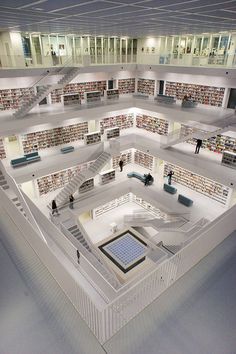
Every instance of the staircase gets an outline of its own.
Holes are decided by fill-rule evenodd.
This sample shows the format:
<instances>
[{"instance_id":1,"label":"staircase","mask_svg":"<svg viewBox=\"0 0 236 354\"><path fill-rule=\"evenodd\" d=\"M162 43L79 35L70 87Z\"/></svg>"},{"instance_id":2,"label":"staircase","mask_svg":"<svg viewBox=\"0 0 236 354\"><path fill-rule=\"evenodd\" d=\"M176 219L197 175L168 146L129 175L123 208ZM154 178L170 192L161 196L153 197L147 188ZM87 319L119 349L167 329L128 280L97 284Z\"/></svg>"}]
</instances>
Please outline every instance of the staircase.
<instances>
[{"instance_id":1,"label":"staircase","mask_svg":"<svg viewBox=\"0 0 236 354\"><path fill-rule=\"evenodd\" d=\"M79 69L80 68L71 68L56 84L50 85L46 85L41 87L37 94L33 96L28 100L22 104L20 108L14 112L13 116L16 118L22 118L33 108L40 102L51 92L56 89L61 88L62 88L78 75ZM59 75L63 73L63 67L58 73ZM36 86L35 84L34 87Z\"/></svg>"},{"instance_id":2,"label":"staircase","mask_svg":"<svg viewBox=\"0 0 236 354\"><path fill-rule=\"evenodd\" d=\"M109 282L109 284L113 286L113 288L118 289L120 288L121 284L113 273L108 267L108 266L103 264L97 254L97 249L96 252L93 246L90 247L84 236L80 230L78 225L74 224L73 226L67 227L63 225L80 243L90 254L84 254L85 257L91 262L94 267L103 277L105 279Z\"/></svg>"},{"instance_id":3,"label":"staircase","mask_svg":"<svg viewBox=\"0 0 236 354\"><path fill-rule=\"evenodd\" d=\"M3 189L4 190L9 190L9 197L15 205L20 212L27 218L26 214L17 196L16 196L12 194L9 186L6 179L5 178L1 171L0 172L0 185Z\"/></svg>"},{"instance_id":4,"label":"staircase","mask_svg":"<svg viewBox=\"0 0 236 354\"><path fill-rule=\"evenodd\" d=\"M200 140L205 140L223 133L231 128L229 124L227 126L219 128L219 129L212 131L204 131L200 129L195 128L191 128L191 132L189 132L189 130L184 127L176 131L172 132L166 136L167 140L167 142L163 144L162 143L162 148L165 149L177 144L184 142L193 138L202 139Z\"/></svg>"},{"instance_id":5,"label":"staircase","mask_svg":"<svg viewBox=\"0 0 236 354\"><path fill-rule=\"evenodd\" d=\"M78 227L78 225L74 225L70 227L69 226L68 230L83 246L84 247L90 252L92 252L92 251L84 237Z\"/></svg>"},{"instance_id":6,"label":"staircase","mask_svg":"<svg viewBox=\"0 0 236 354\"><path fill-rule=\"evenodd\" d=\"M167 221L163 219L157 218L149 213L147 212L134 212L136 213L125 215L124 218L124 224L127 225L134 227L143 226L149 226L159 231L164 229L171 229L175 228L175 229L179 228L184 225L187 221L183 218L181 217L177 217L169 221Z\"/></svg>"},{"instance_id":7,"label":"staircase","mask_svg":"<svg viewBox=\"0 0 236 354\"><path fill-rule=\"evenodd\" d=\"M111 158L110 154L106 152L103 152L91 165L88 169L82 172L81 172L73 178L71 180L61 191L56 197L56 202L57 200L58 205L61 205L67 202L68 202L69 195L75 193L84 182L88 179L93 177L101 171L101 170Z\"/></svg>"}]
</instances>

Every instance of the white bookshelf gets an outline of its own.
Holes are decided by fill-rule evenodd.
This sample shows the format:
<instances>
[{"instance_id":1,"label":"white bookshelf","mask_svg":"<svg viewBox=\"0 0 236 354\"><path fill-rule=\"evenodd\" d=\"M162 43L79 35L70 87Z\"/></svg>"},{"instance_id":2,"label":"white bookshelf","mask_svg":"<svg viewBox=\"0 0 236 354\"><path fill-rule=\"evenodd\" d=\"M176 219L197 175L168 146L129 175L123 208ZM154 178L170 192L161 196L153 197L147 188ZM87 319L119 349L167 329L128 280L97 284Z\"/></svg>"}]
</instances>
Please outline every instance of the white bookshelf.
<instances>
[{"instance_id":1,"label":"white bookshelf","mask_svg":"<svg viewBox=\"0 0 236 354\"><path fill-rule=\"evenodd\" d=\"M4 145L3 138L0 137L0 159L2 159L6 158L6 153Z\"/></svg>"},{"instance_id":2,"label":"white bookshelf","mask_svg":"<svg viewBox=\"0 0 236 354\"><path fill-rule=\"evenodd\" d=\"M112 99L119 99L119 90L117 89L108 89L104 92L105 94L105 98L109 99L107 100Z\"/></svg>"},{"instance_id":3,"label":"white bookshelf","mask_svg":"<svg viewBox=\"0 0 236 354\"><path fill-rule=\"evenodd\" d=\"M153 156L138 150L135 150L134 155L134 163L135 163L152 171L153 168L154 158Z\"/></svg>"},{"instance_id":4,"label":"white bookshelf","mask_svg":"<svg viewBox=\"0 0 236 354\"><path fill-rule=\"evenodd\" d=\"M70 105L77 104L81 104L80 95L78 94L64 94L63 97L63 102L65 106Z\"/></svg>"},{"instance_id":5,"label":"white bookshelf","mask_svg":"<svg viewBox=\"0 0 236 354\"><path fill-rule=\"evenodd\" d=\"M115 169L109 169L111 170L107 170L99 173L99 183L102 185L109 183L115 180Z\"/></svg>"},{"instance_id":6,"label":"white bookshelf","mask_svg":"<svg viewBox=\"0 0 236 354\"><path fill-rule=\"evenodd\" d=\"M130 114L123 114L115 116L108 117L101 120L100 123L100 129L103 134L104 130L110 128L114 127L118 127L121 129L119 130L126 129L133 127L134 123L134 114L132 113L128 113Z\"/></svg>"},{"instance_id":7,"label":"white bookshelf","mask_svg":"<svg viewBox=\"0 0 236 354\"><path fill-rule=\"evenodd\" d=\"M85 145L89 145L94 144L101 142L101 132L99 131L94 132L85 134L84 135L84 139Z\"/></svg>"},{"instance_id":8,"label":"white bookshelf","mask_svg":"<svg viewBox=\"0 0 236 354\"><path fill-rule=\"evenodd\" d=\"M155 80L148 79L138 78L137 87L137 92L140 93L149 95L154 96L155 86Z\"/></svg>"},{"instance_id":9,"label":"white bookshelf","mask_svg":"<svg viewBox=\"0 0 236 354\"><path fill-rule=\"evenodd\" d=\"M99 91L93 91L89 92L85 92L85 100L87 103L99 101L101 100L101 92Z\"/></svg>"},{"instance_id":10,"label":"white bookshelf","mask_svg":"<svg viewBox=\"0 0 236 354\"><path fill-rule=\"evenodd\" d=\"M124 165L126 165L132 163L132 150L126 150L121 152L120 153L118 156L113 157L112 162L112 166L114 169L119 167L119 163L121 156L124 163Z\"/></svg>"},{"instance_id":11,"label":"white bookshelf","mask_svg":"<svg viewBox=\"0 0 236 354\"><path fill-rule=\"evenodd\" d=\"M128 193L124 195L109 202L94 209L93 208L92 215L93 219L95 219L107 212L126 203L127 203L132 200L132 193Z\"/></svg>"},{"instance_id":12,"label":"white bookshelf","mask_svg":"<svg viewBox=\"0 0 236 354\"><path fill-rule=\"evenodd\" d=\"M223 154L221 164L228 167L235 169L236 169L236 153L235 153L228 151L224 151Z\"/></svg>"},{"instance_id":13,"label":"white bookshelf","mask_svg":"<svg viewBox=\"0 0 236 354\"><path fill-rule=\"evenodd\" d=\"M156 133L160 135L167 135L169 130L169 124L167 120L154 117L147 115L141 114L137 114L136 117L136 127L142 129L146 130L150 132Z\"/></svg>"},{"instance_id":14,"label":"white bookshelf","mask_svg":"<svg viewBox=\"0 0 236 354\"><path fill-rule=\"evenodd\" d=\"M224 205L227 205L228 197L230 192L230 188L210 179L196 174L190 171L178 166L169 163L165 163L164 170L164 176L168 176L167 175L171 169L175 173L172 177L172 181L176 182L183 185L204 195Z\"/></svg>"},{"instance_id":15,"label":"white bookshelf","mask_svg":"<svg viewBox=\"0 0 236 354\"><path fill-rule=\"evenodd\" d=\"M118 127L112 127L114 128L109 128L105 129L105 133L104 131L107 140L114 138L116 138L120 136L120 128Z\"/></svg>"},{"instance_id":16,"label":"white bookshelf","mask_svg":"<svg viewBox=\"0 0 236 354\"><path fill-rule=\"evenodd\" d=\"M93 178L86 180L79 188L79 193L84 193L89 191L93 189L94 187L94 179Z\"/></svg>"}]
</instances>

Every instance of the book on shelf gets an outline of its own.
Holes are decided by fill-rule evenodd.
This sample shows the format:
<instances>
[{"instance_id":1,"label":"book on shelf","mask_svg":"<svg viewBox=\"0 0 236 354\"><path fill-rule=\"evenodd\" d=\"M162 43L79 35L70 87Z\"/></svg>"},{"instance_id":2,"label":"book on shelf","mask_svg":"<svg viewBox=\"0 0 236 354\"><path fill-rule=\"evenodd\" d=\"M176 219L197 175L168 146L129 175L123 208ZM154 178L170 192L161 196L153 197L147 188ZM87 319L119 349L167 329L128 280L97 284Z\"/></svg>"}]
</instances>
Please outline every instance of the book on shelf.
<instances>
[{"instance_id":1,"label":"book on shelf","mask_svg":"<svg viewBox=\"0 0 236 354\"><path fill-rule=\"evenodd\" d=\"M6 158L6 153L4 145L3 138L0 137L0 159L2 159Z\"/></svg>"},{"instance_id":2,"label":"book on shelf","mask_svg":"<svg viewBox=\"0 0 236 354\"><path fill-rule=\"evenodd\" d=\"M79 94L73 94L69 93L71 94L65 94L63 95L63 99L64 105L80 104L81 102Z\"/></svg>"},{"instance_id":3,"label":"book on shelf","mask_svg":"<svg viewBox=\"0 0 236 354\"><path fill-rule=\"evenodd\" d=\"M104 171L99 173L99 181L101 185L109 183L115 180L115 170L113 169L109 169L111 170Z\"/></svg>"},{"instance_id":4,"label":"book on shelf","mask_svg":"<svg viewBox=\"0 0 236 354\"><path fill-rule=\"evenodd\" d=\"M155 80L148 79L138 78L137 87L137 92L140 93L154 96L155 86Z\"/></svg>"},{"instance_id":5,"label":"book on shelf","mask_svg":"<svg viewBox=\"0 0 236 354\"><path fill-rule=\"evenodd\" d=\"M91 92L85 92L85 99L87 103L96 101L100 101L101 99L101 92L99 91L93 91Z\"/></svg>"},{"instance_id":6,"label":"book on shelf","mask_svg":"<svg viewBox=\"0 0 236 354\"><path fill-rule=\"evenodd\" d=\"M118 127L112 127L114 128L109 128L105 129L105 131L104 132L107 140L114 138L116 138L120 136L120 128Z\"/></svg>"},{"instance_id":7,"label":"book on shelf","mask_svg":"<svg viewBox=\"0 0 236 354\"><path fill-rule=\"evenodd\" d=\"M118 99L119 97L119 89L107 89L107 90L103 92L106 94L103 96L109 100L110 99Z\"/></svg>"},{"instance_id":8,"label":"book on shelf","mask_svg":"<svg viewBox=\"0 0 236 354\"><path fill-rule=\"evenodd\" d=\"M121 131L121 129L125 129L133 127L134 121L134 114L132 113L128 113L130 114L123 114L115 116L105 118L100 121L100 129L102 134L103 134L105 129L116 127L119 127Z\"/></svg>"},{"instance_id":9,"label":"book on shelf","mask_svg":"<svg viewBox=\"0 0 236 354\"><path fill-rule=\"evenodd\" d=\"M224 205L227 203L228 197L230 190L230 188L210 179L196 174L190 171L178 166L169 163L165 163L164 170L164 176L166 177L168 173L169 173L171 169L174 173L172 177L173 182L176 182L183 185L204 195Z\"/></svg>"},{"instance_id":10,"label":"book on shelf","mask_svg":"<svg viewBox=\"0 0 236 354\"><path fill-rule=\"evenodd\" d=\"M142 129L144 129L150 132L156 133L160 135L167 135L169 130L169 124L166 120L150 116L142 114L137 114L136 117L136 127Z\"/></svg>"},{"instance_id":11,"label":"book on shelf","mask_svg":"<svg viewBox=\"0 0 236 354\"><path fill-rule=\"evenodd\" d=\"M92 178L87 180L79 187L79 193L84 193L93 189L94 187L94 179Z\"/></svg>"},{"instance_id":12,"label":"book on shelf","mask_svg":"<svg viewBox=\"0 0 236 354\"><path fill-rule=\"evenodd\" d=\"M148 154L138 150L135 150L134 155L134 162L137 164L150 170L154 169L153 168L154 157Z\"/></svg>"},{"instance_id":13,"label":"book on shelf","mask_svg":"<svg viewBox=\"0 0 236 354\"><path fill-rule=\"evenodd\" d=\"M192 100L203 104L221 107L222 106L225 90L225 88L221 87L217 87L202 85L184 83L174 82L167 81L166 83L165 94L167 95L176 97L178 100L182 100L185 95L190 96Z\"/></svg>"},{"instance_id":14,"label":"book on shelf","mask_svg":"<svg viewBox=\"0 0 236 354\"><path fill-rule=\"evenodd\" d=\"M119 79L118 82L118 86L119 94L127 94L134 93L135 91L135 78L128 78L126 79Z\"/></svg>"},{"instance_id":15,"label":"book on shelf","mask_svg":"<svg viewBox=\"0 0 236 354\"><path fill-rule=\"evenodd\" d=\"M84 139L85 145L87 145L99 143L101 142L101 132L99 131L95 131L97 132L88 133L84 134Z\"/></svg>"},{"instance_id":16,"label":"book on shelf","mask_svg":"<svg viewBox=\"0 0 236 354\"><path fill-rule=\"evenodd\" d=\"M124 151L121 151L119 155L112 158L112 165L113 169L118 168L119 166L119 162L121 158L122 158L124 165L124 166L128 164L132 163L132 150L128 150Z\"/></svg>"},{"instance_id":17,"label":"book on shelf","mask_svg":"<svg viewBox=\"0 0 236 354\"><path fill-rule=\"evenodd\" d=\"M221 164L228 167L235 169L236 169L236 153L234 153L230 151L224 151L223 154Z\"/></svg>"}]
</instances>

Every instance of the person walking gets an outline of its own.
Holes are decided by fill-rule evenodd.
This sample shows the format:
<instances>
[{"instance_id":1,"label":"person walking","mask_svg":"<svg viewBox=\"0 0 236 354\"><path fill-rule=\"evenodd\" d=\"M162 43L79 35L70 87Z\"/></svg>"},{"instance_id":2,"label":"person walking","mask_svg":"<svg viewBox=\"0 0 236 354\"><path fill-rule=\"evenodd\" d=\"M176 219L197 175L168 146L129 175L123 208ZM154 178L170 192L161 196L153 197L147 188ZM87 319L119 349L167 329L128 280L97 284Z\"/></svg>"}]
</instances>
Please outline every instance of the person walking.
<instances>
[{"instance_id":1,"label":"person walking","mask_svg":"<svg viewBox=\"0 0 236 354\"><path fill-rule=\"evenodd\" d=\"M57 215L59 215L58 208L57 210L57 205L55 200L52 200L52 214L53 216L55 212Z\"/></svg>"},{"instance_id":2,"label":"person walking","mask_svg":"<svg viewBox=\"0 0 236 354\"><path fill-rule=\"evenodd\" d=\"M124 171L123 170L123 168L124 162L122 156L121 159L119 161L120 172Z\"/></svg>"},{"instance_id":3,"label":"person walking","mask_svg":"<svg viewBox=\"0 0 236 354\"><path fill-rule=\"evenodd\" d=\"M71 209L75 208L73 206L74 198L72 194L69 196L69 208Z\"/></svg>"},{"instance_id":4,"label":"person walking","mask_svg":"<svg viewBox=\"0 0 236 354\"><path fill-rule=\"evenodd\" d=\"M174 174L174 173L171 169L167 175L168 179L168 185L171 185L172 181L172 177Z\"/></svg>"},{"instance_id":5,"label":"person walking","mask_svg":"<svg viewBox=\"0 0 236 354\"><path fill-rule=\"evenodd\" d=\"M202 145L202 140L201 139L197 139L196 147L195 150L195 154L199 154L200 149Z\"/></svg>"}]
</instances>

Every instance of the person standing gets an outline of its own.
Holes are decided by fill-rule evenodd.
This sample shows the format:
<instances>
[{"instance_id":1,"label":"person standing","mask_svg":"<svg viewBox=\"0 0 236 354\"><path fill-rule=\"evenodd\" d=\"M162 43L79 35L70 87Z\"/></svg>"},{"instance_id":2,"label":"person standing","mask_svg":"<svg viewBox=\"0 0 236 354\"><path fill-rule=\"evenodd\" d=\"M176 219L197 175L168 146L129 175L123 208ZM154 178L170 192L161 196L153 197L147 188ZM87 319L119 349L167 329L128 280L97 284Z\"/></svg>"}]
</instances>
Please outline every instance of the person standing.
<instances>
[{"instance_id":1,"label":"person standing","mask_svg":"<svg viewBox=\"0 0 236 354\"><path fill-rule=\"evenodd\" d=\"M80 264L80 253L78 249L77 252L77 263Z\"/></svg>"},{"instance_id":2,"label":"person standing","mask_svg":"<svg viewBox=\"0 0 236 354\"><path fill-rule=\"evenodd\" d=\"M72 194L69 196L69 208L71 209L75 208L73 206L74 198Z\"/></svg>"},{"instance_id":3,"label":"person standing","mask_svg":"<svg viewBox=\"0 0 236 354\"><path fill-rule=\"evenodd\" d=\"M123 168L124 162L122 156L119 161L120 172L124 171L123 170Z\"/></svg>"},{"instance_id":4,"label":"person standing","mask_svg":"<svg viewBox=\"0 0 236 354\"><path fill-rule=\"evenodd\" d=\"M171 169L170 171L167 175L168 179L168 185L171 185L172 181L172 177L174 174L174 173Z\"/></svg>"},{"instance_id":5,"label":"person standing","mask_svg":"<svg viewBox=\"0 0 236 354\"><path fill-rule=\"evenodd\" d=\"M55 200L52 200L52 215L54 215L54 213L58 213L56 214L59 215L58 208L57 210L57 205Z\"/></svg>"},{"instance_id":6,"label":"person standing","mask_svg":"<svg viewBox=\"0 0 236 354\"><path fill-rule=\"evenodd\" d=\"M202 140L201 139L197 139L196 147L195 150L195 154L199 154L200 149L202 145Z\"/></svg>"}]
</instances>

